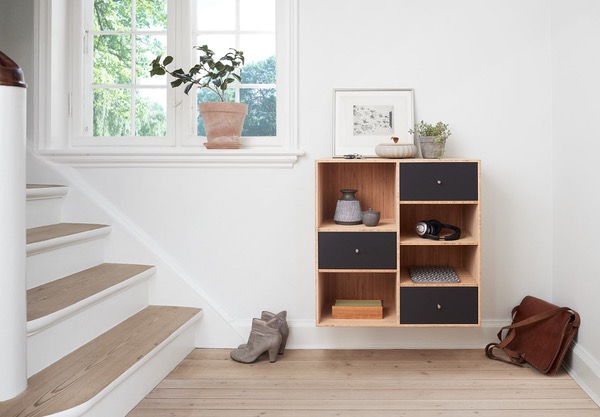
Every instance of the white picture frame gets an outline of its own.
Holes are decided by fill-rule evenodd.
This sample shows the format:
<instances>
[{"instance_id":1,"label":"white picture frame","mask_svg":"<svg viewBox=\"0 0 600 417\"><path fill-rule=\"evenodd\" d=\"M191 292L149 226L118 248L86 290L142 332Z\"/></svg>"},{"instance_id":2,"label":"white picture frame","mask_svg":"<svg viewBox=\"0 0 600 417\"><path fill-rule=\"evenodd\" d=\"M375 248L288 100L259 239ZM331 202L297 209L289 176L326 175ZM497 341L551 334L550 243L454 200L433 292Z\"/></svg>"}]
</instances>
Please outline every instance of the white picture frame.
<instances>
[{"instance_id":1,"label":"white picture frame","mask_svg":"<svg viewBox=\"0 0 600 417\"><path fill-rule=\"evenodd\" d=\"M398 137L398 144L414 144L414 135L409 133L409 130L414 129L414 89L334 89L334 125L333 158L342 157L346 155L358 154L363 157L375 157L375 147L381 143L391 143L391 137Z\"/></svg>"}]
</instances>

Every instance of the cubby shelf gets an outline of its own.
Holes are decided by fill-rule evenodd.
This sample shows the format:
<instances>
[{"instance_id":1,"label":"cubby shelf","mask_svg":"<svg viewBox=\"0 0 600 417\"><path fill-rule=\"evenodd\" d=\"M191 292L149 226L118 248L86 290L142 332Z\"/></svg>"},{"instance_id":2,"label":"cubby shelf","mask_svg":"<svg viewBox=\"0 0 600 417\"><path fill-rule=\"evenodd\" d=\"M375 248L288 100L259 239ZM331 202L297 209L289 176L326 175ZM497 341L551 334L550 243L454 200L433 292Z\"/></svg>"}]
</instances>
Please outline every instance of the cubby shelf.
<instances>
[{"instance_id":1,"label":"cubby shelf","mask_svg":"<svg viewBox=\"0 0 600 417\"><path fill-rule=\"evenodd\" d=\"M341 225L335 224L333 220L324 220L318 228L318 231L323 232L397 232L397 225L394 219L381 219L379 223L376 227L368 227L363 224L357 225Z\"/></svg>"},{"instance_id":2,"label":"cubby shelf","mask_svg":"<svg viewBox=\"0 0 600 417\"><path fill-rule=\"evenodd\" d=\"M316 161L316 225L317 257L316 280L316 322L317 326L350 327L439 327L444 326L471 327L480 325L481 248L480 189L480 162L476 160L458 159L427 160L413 159L392 160L384 159L339 160ZM340 189L358 189L356 196L363 210L372 208L381 212L382 219L376 227L361 225L338 225L332 221L337 201L341 196ZM383 319L332 319L331 308L336 299L381 299L384 307ZM457 283L413 283L408 270L409 266L451 266L461 280ZM424 239L416 234L415 227L417 222L432 219L461 228L461 238L453 241Z\"/></svg>"}]
</instances>

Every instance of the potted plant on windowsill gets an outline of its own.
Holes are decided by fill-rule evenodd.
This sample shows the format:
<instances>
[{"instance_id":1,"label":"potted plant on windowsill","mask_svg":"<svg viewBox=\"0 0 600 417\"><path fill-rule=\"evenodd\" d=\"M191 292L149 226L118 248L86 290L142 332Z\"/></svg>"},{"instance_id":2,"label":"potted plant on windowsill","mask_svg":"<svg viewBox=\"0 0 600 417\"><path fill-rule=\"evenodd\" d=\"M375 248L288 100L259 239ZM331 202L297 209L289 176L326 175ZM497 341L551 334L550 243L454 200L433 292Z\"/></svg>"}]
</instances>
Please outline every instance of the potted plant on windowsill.
<instances>
[{"instance_id":1,"label":"potted plant on windowsill","mask_svg":"<svg viewBox=\"0 0 600 417\"><path fill-rule=\"evenodd\" d=\"M422 120L415 129L408 130L410 134L418 133L418 138L421 150L422 157L426 159L440 159L444 157L445 145L447 139L451 134L448 124L441 122L441 121L434 125L427 123Z\"/></svg>"},{"instance_id":2,"label":"potted plant on windowsill","mask_svg":"<svg viewBox=\"0 0 600 417\"><path fill-rule=\"evenodd\" d=\"M200 52L199 62L187 71L180 68L171 71L166 67L173 62L173 56L167 56L161 61L161 56L156 57L151 63L150 76L169 74L176 79L170 83L173 88L185 85L184 91L187 95L194 85L199 89L207 89L215 93L221 101L200 103L199 110L204 122L207 136L206 149L238 149L240 145L240 137L245 117L248 112L248 104L225 101L225 93L230 85L236 82L242 82L240 73L245 61L243 52L233 48L219 59L214 59L214 52L206 45L193 47Z\"/></svg>"}]
</instances>

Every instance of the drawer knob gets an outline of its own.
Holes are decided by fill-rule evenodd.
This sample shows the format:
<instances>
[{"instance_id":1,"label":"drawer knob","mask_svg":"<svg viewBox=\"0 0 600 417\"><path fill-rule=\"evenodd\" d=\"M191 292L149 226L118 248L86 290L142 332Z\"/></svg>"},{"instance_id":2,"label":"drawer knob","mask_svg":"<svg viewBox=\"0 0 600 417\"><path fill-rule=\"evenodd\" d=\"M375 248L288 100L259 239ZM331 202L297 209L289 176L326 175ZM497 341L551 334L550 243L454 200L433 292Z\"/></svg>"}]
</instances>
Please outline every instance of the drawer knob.
<instances>
[{"instance_id":1,"label":"drawer knob","mask_svg":"<svg viewBox=\"0 0 600 417\"><path fill-rule=\"evenodd\" d=\"M442 184L442 181L441 180L437 180L437 184L440 185Z\"/></svg>"},{"instance_id":2,"label":"drawer knob","mask_svg":"<svg viewBox=\"0 0 600 417\"><path fill-rule=\"evenodd\" d=\"M440 310L442 309L442 306L439 304L437 304L437 309Z\"/></svg>"},{"instance_id":3,"label":"drawer knob","mask_svg":"<svg viewBox=\"0 0 600 417\"><path fill-rule=\"evenodd\" d=\"M356 250L355 248L355 253L358 254L360 252L358 248Z\"/></svg>"}]
</instances>

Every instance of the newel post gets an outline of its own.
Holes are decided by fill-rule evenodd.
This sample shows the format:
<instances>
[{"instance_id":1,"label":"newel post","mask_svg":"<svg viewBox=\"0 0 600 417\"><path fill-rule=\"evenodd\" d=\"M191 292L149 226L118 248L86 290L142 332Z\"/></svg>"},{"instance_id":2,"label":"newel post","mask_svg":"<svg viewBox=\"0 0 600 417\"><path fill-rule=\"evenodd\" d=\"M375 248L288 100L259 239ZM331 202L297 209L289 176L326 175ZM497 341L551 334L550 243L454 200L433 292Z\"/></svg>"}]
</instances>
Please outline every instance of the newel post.
<instances>
[{"instance_id":1,"label":"newel post","mask_svg":"<svg viewBox=\"0 0 600 417\"><path fill-rule=\"evenodd\" d=\"M13 61L0 51L0 175L3 197L0 201L0 222L2 226L0 234L0 335L0 401L13 398L27 387L26 305L26 284L25 280L26 240L25 190L26 186L25 163L26 135L26 86L21 68Z\"/></svg>"}]
</instances>

